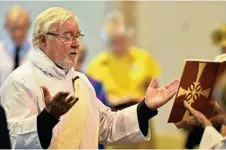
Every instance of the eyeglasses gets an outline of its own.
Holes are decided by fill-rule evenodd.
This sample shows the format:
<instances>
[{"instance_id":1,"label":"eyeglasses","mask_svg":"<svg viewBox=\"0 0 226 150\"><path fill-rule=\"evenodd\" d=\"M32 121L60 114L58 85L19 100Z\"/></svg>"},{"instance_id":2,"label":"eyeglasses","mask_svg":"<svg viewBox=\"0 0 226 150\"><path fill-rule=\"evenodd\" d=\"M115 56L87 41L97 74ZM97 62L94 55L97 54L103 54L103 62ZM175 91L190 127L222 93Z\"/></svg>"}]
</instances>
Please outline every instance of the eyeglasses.
<instances>
[{"instance_id":1,"label":"eyeglasses","mask_svg":"<svg viewBox=\"0 0 226 150\"><path fill-rule=\"evenodd\" d=\"M61 35L59 34L48 32L45 34L57 37L63 40L63 42L68 43L72 43L75 39L79 41L81 41L84 36L83 34L79 33L78 35L74 36L70 34Z\"/></svg>"}]
</instances>

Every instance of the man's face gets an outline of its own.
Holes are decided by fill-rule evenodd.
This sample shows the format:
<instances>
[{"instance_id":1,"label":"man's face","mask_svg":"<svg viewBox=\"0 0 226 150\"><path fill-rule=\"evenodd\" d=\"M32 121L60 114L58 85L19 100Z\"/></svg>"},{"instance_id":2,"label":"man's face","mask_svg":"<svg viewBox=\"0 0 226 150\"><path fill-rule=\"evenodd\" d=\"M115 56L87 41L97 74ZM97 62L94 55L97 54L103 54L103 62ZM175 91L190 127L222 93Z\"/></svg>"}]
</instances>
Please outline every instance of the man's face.
<instances>
[{"instance_id":1,"label":"man's face","mask_svg":"<svg viewBox=\"0 0 226 150\"><path fill-rule=\"evenodd\" d=\"M8 32L12 41L17 45L22 45L24 42L26 38L27 33L29 28L29 22L28 18L19 18L15 20L11 20L9 19L6 24L6 29Z\"/></svg>"},{"instance_id":2,"label":"man's face","mask_svg":"<svg viewBox=\"0 0 226 150\"><path fill-rule=\"evenodd\" d=\"M78 38L76 38L73 40L67 40L70 39L66 37L72 37L79 36L80 34L80 32L79 27L74 18L70 18L72 19L68 19L60 28L60 25L58 24L53 25L50 30L49 33L53 33L58 35L60 36L46 35L48 36L46 39L46 46L44 50L44 53L57 65L63 68L64 69L71 69L74 65L75 67L78 57L79 46L79 42Z\"/></svg>"},{"instance_id":3,"label":"man's face","mask_svg":"<svg viewBox=\"0 0 226 150\"><path fill-rule=\"evenodd\" d=\"M129 46L129 41L127 36L123 35L116 35L114 36L109 39L109 45L113 51L114 52L118 54L121 54L128 50Z\"/></svg>"}]
</instances>

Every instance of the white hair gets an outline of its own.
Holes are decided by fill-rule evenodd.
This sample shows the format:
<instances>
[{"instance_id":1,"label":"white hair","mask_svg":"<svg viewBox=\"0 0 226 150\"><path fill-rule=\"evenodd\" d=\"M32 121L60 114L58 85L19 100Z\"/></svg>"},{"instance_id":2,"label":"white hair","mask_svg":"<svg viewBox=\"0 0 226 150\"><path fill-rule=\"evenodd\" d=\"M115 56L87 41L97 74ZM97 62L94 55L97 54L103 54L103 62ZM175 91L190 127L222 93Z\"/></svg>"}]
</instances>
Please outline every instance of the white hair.
<instances>
[{"instance_id":1,"label":"white hair","mask_svg":"<svg viewBox=\"0 0 226 150\"><path fill-rule=\"evenodd\" d=\"M107 41L110 38L116 35L123 35L123 34L129 37L132 37L134 34L134 29L130 27L127 26L125 22L125 18L122 12L116 11L115 11L108 14L105 20L104 29L102 33L102 37Z\"/></svg>"},{"instance_id":2,"label":"white hair","mask_svg":"<svg viewBox=\"0 0 226 150\"><path fill-rule=\"evenodd\" d=\"M17 21L19 20L19 22L21 18L19 17L27 18L29 20L28 12L23 8L17 5L16 5L12 7L11 7L6 14L5 19L6 17L6 22L10 20Z\"/></svg>"},{"instance_id":3,"label":"white hair","mask_svg":"<svg viewBox=\"0 0 226 150\"><path fill-rule=\"evenodd\" d=\"M37 16L33 23L33 32L32 36L33 36L32 40L33 46L38 46L39 42L39 36L42 34L49 32L50 27L54 24L59 23L60 23L60 26L64 23L70 18L74 18L77 22L78 20L78 19L76 15L71 11L60 7L52 7L47 9Z\"/></svg>"}]
</instances>

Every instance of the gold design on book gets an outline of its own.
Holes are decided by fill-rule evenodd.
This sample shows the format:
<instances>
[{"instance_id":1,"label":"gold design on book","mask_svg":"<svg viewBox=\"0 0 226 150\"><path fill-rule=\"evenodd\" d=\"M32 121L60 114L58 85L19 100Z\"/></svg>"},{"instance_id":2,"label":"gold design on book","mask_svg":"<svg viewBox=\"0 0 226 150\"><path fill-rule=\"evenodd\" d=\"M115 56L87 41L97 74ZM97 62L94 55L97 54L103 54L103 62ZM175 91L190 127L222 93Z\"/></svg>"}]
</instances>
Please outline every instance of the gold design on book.
<instances>
[{"instance_id":1,"label":"gold design on book","mask_svg":"<svg viewBox=\"0 0 226 150\"><path fill-rule=\"evenodd\" d=\"M199 63L199 67L198 72L196 79L196 81L195 81L186 89L185 89L181 87L179 88L178 97L185 95L185 99L191 107L192 103L194 103L201 95L207 98L208 98L210 92L210 88L208 89L203 89L203 88L199 80L200 80L200 76L201 77L204 70L207 64L205 63ZM184 117L183 115L183 119L184 119L189 116L189 114L188 110L186 110Z\"/></svg>"}]
</instances>

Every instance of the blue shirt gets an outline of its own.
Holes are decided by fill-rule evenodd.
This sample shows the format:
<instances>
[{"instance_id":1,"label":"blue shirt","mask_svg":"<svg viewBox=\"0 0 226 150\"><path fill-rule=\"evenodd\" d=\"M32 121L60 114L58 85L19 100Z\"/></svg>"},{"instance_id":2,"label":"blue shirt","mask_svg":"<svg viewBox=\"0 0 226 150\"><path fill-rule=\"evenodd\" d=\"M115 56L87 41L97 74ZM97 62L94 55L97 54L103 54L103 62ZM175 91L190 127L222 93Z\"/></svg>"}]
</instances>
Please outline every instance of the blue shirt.
<instances>
[{"instance_id":1,"label":"blue shirt","mask_svg":"<svg viewBox=\"0 0 226 150\"><path fill-rule=\"evenodd\" d=\"M105 105L108 106L108 103L105 91L103 86L102 83L94 79L89 76L88 77L88 78L93 86L95 90L97 98Z\"/></svg>"},{"instance_id":2,"label":"blue shirt","mask_svg":"<svg viewBox=\"0 0 226 150\"><path fill-rule=\"evenodd\" d=\"M13 42L9 36L7 36L3 41L3 42L5 45L7 51L11 57L14 57L15 53L15 50L17 45L13 43ZM25 40L25 42L21 45L20 50L20 55L22 59L25 55L26 55L29 50L31 46L31 42L28 41L30 40Z\"/></svg>"}]
</instances>

